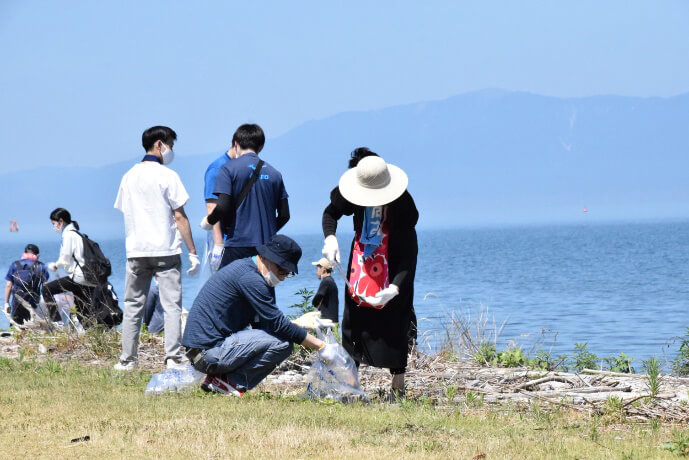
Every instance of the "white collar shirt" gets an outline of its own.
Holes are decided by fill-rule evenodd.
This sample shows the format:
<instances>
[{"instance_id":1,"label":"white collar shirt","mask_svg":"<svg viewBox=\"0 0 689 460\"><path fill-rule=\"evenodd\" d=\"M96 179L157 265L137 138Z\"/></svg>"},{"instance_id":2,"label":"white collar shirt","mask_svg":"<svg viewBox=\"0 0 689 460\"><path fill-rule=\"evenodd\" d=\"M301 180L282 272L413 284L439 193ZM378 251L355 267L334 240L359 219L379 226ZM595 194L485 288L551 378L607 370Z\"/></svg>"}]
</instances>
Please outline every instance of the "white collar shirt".
<instances>
[{"instance_id":1,"label":"white collar shirt","mask_svg":"<svg viewBox=\"0 0 689 460\"><path fill-rule=\"evenodd\" d=\"M189 196L177 173L169 168L155 161L144 161L135 165L123 176L114 206L123 213L126 233L126 250L127 258L149 257L160 257L181 254L182 238L175 221L174 211L184 206L188 200Z\"/></svg>"}]
</instances>

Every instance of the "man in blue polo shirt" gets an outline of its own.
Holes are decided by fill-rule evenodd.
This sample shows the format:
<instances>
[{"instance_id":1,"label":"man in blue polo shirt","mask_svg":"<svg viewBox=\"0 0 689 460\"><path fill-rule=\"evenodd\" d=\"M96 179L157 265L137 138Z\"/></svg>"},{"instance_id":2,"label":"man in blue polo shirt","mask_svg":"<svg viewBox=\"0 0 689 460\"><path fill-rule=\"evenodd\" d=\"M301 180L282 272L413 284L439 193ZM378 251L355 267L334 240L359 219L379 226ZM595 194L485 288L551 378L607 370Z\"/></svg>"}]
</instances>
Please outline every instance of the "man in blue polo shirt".
<instances>
[{"instance_id":1,"label":"man in blue polo shirt","mask_svg":"<svg viewBox=\"0 0 689 460\"><path fill-rule=\"evenodd\" d=\"M207 169L204 176L204 199L206 204L207 214L211 214L217 205L217 197L214 193L216 180L219 172L223 165L236 157L234 145L210 164ZM222 259L224 243L224 237L220 223L216 223L213 227L212 231L208 233L207 246L207 251L210 250L207 256L209 258L211 270L216 271L219 267Z\"/></svg>"},{"instance_id":2,"label":"man in blue polo shirt","mask_svg":"<svg viewBox=\"0 0 689 460\"><path fill-rule=\"evenodd\" d=\"M319 352L319 358L326 363L335 359L337 348L336 344L327 344L286 319L276 305L274 287L292 273L297 273L297 265L303 251L295 241L285 235L275 235L269 242L257 248L257 256L237 260L215 273L201 289L190 310L182 342L187 349L187 356L195 369L208 375L201 387L206 391L238 396L256 386L283 361L290 356L294 342Z\"/></svg>"},{"instance_id":3,"label":"man in blue polo shirt","mask_svg":"<svg viewBox=\"0 0 689 460\"><path fill-rule=\"evenodd\" d=\"M215 224L220 221L225 235L224 250L220 268L235 260L256 255L256 247L268 242L289 220L288 196L280 172L267 163L260 161L258 155L265 143L265 136L261 127L255 124L242 124L233 135L233 147L236 153L236 158L225 163L218 172L213 193L218 197L216 205L212 212L202 220L201 227L209 232ZM260 167L260 171L255 175L256 170Z\"/></svg>"}]
</instances>

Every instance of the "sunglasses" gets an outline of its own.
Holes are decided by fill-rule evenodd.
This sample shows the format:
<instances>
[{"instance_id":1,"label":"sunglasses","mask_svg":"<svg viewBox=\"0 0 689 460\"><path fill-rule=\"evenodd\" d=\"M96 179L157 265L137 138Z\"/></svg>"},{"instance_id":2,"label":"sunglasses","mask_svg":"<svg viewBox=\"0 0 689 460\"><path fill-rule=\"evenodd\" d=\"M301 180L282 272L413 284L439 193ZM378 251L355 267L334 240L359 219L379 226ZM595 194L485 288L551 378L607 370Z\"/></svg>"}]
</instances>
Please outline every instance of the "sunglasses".
<instances>
[{"instance_id":1,"label":"sunglasses","mask_svg":"<svg viewBox=\"0 0 689 460\"><path fill-rule=\"evenodd\" d=\"M277 268L277 274L286 278L291 278L295 276L296 275L292 272L283 268L271 261L268 261Z\"/></svg>"}]
</instances>

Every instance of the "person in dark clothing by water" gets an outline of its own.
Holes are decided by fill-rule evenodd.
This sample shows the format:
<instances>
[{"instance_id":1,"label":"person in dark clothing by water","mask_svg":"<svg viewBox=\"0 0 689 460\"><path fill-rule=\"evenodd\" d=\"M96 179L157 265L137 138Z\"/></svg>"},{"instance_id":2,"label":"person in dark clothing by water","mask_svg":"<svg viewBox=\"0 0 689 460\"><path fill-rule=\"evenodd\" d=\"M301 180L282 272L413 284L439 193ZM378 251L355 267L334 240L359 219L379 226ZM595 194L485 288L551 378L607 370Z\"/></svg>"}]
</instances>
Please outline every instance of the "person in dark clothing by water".
<instances>
[{"instance_id":1,"label":"person in dark clothing by water","mask_svg":"<svg viewBox=\"0 0 689 460\"><path fill-rule=\"evenodd\" d=\"M325 239L322 255L335 264L340 262L339 247L336 236L337 222L344 215L353 216L354 238L348 265L348 286L346 290L342 326L343 345L356 361L373 366L390 369L392 376L392 396L404 395L404 379L409 348L416 338L416 318L413 306L414 281L418 251L417 237L415 228L419 215L413 199L407 189L408 177L400 168L387 163L374 152L362 147L352 152L348 170L340 179L338 187L332 190L329 204L323 212L322 226Z\"/></svg>"},{"instance_id":2,"label":"person in dark clothing by water","mask_svg":"<svg viewBox=\"0 0 689 460\"><path fill-rule=\"evenodd\" d=\"M31 307L36 308L39 302L42 286L49 278L48 270L46 266L38 260L39 256L39 248L33 244L28 244L25 248L21 259L14 262L10 265L5 279L7 282L5 292L5 311L11 316L12 320L21 325L26 321L31 319L30 311L23 306L20 299L28 303ZM13 298L10 304L10 294Z\"/></svg>"},{"instance_id":3,"label":"person in dark clothing by water","mask_svg":"<svg viewBox=\"0 0 689 460\"><path fill-rule=\"evenodd\" d=\"M312 300L312 305L321 312L321 318L330 320L335 323L339 323L338 288L332 276L332 265L326 258L322 258L318 261L312 263L316 268L317 277L321 280L318 290Z\"/></svg>"}]
</instances>

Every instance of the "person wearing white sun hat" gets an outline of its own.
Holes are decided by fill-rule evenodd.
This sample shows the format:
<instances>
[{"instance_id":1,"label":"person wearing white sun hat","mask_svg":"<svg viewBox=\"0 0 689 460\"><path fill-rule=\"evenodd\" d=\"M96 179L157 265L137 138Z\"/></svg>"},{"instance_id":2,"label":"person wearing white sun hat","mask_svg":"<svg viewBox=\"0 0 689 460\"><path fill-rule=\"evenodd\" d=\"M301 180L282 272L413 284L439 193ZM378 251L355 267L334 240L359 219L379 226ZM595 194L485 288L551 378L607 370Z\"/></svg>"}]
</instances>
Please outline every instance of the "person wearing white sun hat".
<instances>
[{"instance_id":1,"label":"person wearing white sun hat","mask_svg":"<svg viewBox=\"0 0 689 460\"><path fill-rule=\"evenodd\" d=\"M413 199L407 190L408 177L402 169L389 163L364 146L352 152L348 171L341 176L338 186L331 193L331 202L324 210L322 224L325 240L322 255L335 264L340 262L340 251L336 236L337 222L343 215L352 215L355 234L348 263L348 286L346 290L342 326L343 345L356 361L372 366L390 369L392 376L392 397L404 395L404 378L409 348L416 338L416 318L413 306L414 281L418 251L417 237L415 228L419 215Z\"/></svg>"}]
</instances>

